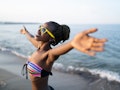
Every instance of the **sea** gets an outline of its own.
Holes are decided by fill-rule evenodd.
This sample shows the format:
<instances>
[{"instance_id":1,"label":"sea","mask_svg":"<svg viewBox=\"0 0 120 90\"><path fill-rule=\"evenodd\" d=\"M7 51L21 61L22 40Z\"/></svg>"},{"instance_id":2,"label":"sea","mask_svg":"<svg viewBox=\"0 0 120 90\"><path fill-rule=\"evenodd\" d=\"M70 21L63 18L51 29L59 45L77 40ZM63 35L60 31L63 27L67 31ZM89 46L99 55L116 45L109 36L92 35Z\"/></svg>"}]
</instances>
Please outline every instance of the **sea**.
<instances>
[{"instance_id":1,"label":"sea","mask_svg":"<svg viewBox=\"0 0 120 90\"><path fill-rule=\"evenodd\" d=\"M89 56L75 49L74 49L67 53L63 55L54 63L53 68L57 70L73 73L88 72L92 74L93 75L98 75L102 78L105 78L111 81L115 81L120 82L120 24L68 24L71 30L70 37L70 38L68 41L70 40L78 33L91 28L97 28L98 30L97 32L89 34L91 36L99 38L107 38L108 40L105 44L105 49L103 52L99 52L95 55L97 56ZM24 35L20 34L20 30L25 26L30 33L34 35L37 33L38 28L40 24L17 24L13 23L15 24L0 24L0 50L1 52L4 51L12 53L20 57L26 58L30 56L36 49L27 39ZM58 44L61 45L65 43L63 43Z\"/></svg>"}]
</instances>

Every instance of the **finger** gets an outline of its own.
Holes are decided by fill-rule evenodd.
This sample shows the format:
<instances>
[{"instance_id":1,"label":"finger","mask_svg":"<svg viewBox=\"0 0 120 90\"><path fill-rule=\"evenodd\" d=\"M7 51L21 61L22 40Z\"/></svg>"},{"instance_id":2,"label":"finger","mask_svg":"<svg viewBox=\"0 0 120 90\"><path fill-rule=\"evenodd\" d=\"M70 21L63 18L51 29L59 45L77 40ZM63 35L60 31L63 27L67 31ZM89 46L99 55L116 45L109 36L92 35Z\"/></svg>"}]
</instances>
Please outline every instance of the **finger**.
<instances>
[{"instance_id":1,"label":"finger","mask_svg":"<svg viewBox=\"0 0 120 90\"><path fill-rule=\"evenodd\" d=\"M92 51L84 50L83 52L91 56L95 56L96 53Z\"/></svg>"},{"instance_id":2,"label":"finger","mask_svg":"<svg viewBox=\"0 0 120 90\"><path fill-rule=\"evenodd\" d=\"M94 43L90 46L93 47L103 47L104 45L104 43Z\"/></svg>"},{"instance_id":3,"label":"finger","mask_svg":"<svg viewBox=\"0 0 120 90\"><path fill-rule=\"evenodd\" d=\"M22 32L24 30L22 29L19 31Z\"/></svg>"},{"instance_id":4,"label":"finger","mask_svg":"<svg viewBox=\"0 0 120 90\"><path fill-rule=\"evenodd\" d=\"M104 39L99 39L95 38L94 41L95 42L103 43L107 41L107 39L103 38Z\"/></svg>"},{"instance_id":5,"label":"finger","mask_svg":"<svg viewBox=\"0 0 120 90\"><path fill-rule=\"evenodd\" d=\"M93 28L89 29L83 32L84 34L88 34L96 32L98 30L96 28Z\"/></svg>"},{"instance_id":6,"label":"finger","mask_svg":"<svg viewBox=\"0 0 120 90\"><path fill-rule=\"evenodd\" d=\"M23 32L23 29L21 29L20 32L21 34L25 34Z\"/></svg>"},{"instance_id":7,"label":"finger","mask_svg":"<svg viewBox=\"0 0 120 90\"><path fill-rule=\"evenodd\" d=\"M90 50L98 52L100 52L104 51L104 48L102 47L91 47Z\"/></svg>"}]
</instances>

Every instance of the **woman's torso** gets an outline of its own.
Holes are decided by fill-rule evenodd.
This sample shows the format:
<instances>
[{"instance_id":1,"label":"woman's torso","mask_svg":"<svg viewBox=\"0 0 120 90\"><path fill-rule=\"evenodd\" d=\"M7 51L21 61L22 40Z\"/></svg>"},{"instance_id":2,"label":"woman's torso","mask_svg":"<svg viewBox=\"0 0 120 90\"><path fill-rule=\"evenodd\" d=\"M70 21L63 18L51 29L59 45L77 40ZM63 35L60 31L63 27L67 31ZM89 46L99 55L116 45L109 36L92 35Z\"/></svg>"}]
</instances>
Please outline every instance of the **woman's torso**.
<instances>
[{"instance_id":1,"label":"woman's torso","mask_svg":"<svg viewBox=\"0 0 120 90\"><path fill-rule=\"evenodd\" d=\"M54 62L51 62L55 60L51 60L55 58L51 56L48 52L49 51L41 51L37 50L37 51L33 53L29 59L29 61L36 64L44 69L49 72L51 72L52 67L53 63ZM41 77L35 77L30 74L30 78L32 83L32 89L35 90L49 90L48 83L48 77L50 76L43 77L39 78Z\"/></svg>"}]
</instances>

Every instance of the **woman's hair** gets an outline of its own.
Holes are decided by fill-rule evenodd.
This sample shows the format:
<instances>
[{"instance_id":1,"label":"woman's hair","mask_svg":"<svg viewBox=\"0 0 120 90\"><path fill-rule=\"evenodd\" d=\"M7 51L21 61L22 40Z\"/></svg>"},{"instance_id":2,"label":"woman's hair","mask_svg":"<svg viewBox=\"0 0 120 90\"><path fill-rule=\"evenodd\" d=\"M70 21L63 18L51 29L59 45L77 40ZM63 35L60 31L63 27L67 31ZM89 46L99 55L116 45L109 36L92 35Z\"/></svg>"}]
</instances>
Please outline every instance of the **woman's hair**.
<instances>
[{"instance_id":1,"label":"woman's hair","mask_svg":"<svg viewBox=\"0 0 120 90\"><path fill-rule=\"evenodd\" d=\"M51 43L53 46L57 45L58 43L63 42L69 39L70 31L70 30L69 26L62 24L64 25L61 25L55 22L51 21L47 23L51 23L54 27L54 31L53 29L52 32L55 37L55 41Z\"/></svg>"}]
</instances>

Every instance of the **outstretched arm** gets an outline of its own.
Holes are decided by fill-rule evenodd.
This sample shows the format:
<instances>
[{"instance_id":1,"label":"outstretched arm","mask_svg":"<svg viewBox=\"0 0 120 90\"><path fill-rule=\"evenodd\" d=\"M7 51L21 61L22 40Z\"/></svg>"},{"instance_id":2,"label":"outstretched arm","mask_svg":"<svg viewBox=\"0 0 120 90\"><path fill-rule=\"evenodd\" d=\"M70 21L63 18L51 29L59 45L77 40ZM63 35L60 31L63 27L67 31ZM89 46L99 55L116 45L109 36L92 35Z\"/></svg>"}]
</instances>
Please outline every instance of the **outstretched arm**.
<instances>
[{"instance_id":1,"label":"outstretched arm","mask_svg":"<svg viewBox=\"0 0 120 90\"><path fill-rule=\"evenodd\" d=\"M97 31L97 29L95 28L92 29L86 30L78 34L69 42L60 46L50 50L50 53L57 56L67 53L69 51L74 48L80 51L81 52L85 53L91 56L93 56L98 52L100 52L104 50L104 43L108 40L104 39L99 39L88 35Z\"/></svg>"},{"instance_id":2,"label":"outstretched arm","mask_svg":"<svg viewBox=\"0 0 120 90\"><path fill-rule=\"evenodd\" d=\"M38 41L36 41L33 35L29 33L25 27L24 28L20 30L21 34L22 34L26 35L27 39L37 48L38 48Z\"/></svg>"}]
</instances>

